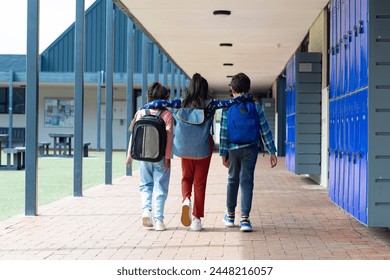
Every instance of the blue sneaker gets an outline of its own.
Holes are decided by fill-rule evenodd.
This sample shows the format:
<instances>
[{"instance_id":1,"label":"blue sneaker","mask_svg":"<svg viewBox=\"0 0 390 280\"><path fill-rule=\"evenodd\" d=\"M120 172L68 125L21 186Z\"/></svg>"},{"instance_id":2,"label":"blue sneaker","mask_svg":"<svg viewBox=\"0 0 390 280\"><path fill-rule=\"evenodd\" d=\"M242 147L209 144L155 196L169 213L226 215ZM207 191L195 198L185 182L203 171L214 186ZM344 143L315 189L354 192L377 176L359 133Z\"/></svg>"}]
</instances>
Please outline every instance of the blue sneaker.
<instances>
[{"instance_id":1,"label":"blue sneaker","mask_svg":"<svg viewBox=\"0 0 390 280\"><path fill-rule=\"evenodd\" d=\"M245 232L252 232L253 230L250 220L247 218L243 219L241 219L240 224L240 231Z\"/></svg>"},{"instance_id":2,"label":"blue sneaker","mask_svg":"<svg viewBox=\"0 0 390 280\"><path fill-rule=\"evenodd\" d=\"M234 221L235 217L236 216L232 215L225 214L224 218L223 219L224 225L227 227L233 227L234 225Z\"/></svg>"}]
</instances>

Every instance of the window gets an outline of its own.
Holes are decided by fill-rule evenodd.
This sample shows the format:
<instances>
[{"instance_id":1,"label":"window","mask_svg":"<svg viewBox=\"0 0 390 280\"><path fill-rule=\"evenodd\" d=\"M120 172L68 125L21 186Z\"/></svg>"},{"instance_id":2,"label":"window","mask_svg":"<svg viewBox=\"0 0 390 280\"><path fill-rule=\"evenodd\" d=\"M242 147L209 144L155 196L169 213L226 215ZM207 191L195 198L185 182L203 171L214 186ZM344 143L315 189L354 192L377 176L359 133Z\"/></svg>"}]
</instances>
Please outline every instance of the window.
<instances>
[{"instance_id":1,"label":"window","mask_svg":"<svg viewBox=\"0 0 390 280\"><path fill-rule=\"evenodd\" d=\"M44 126L49 127L74 127L74 99L58 99L46 98L44 101Z\"/></svg>"},{"instance_id":2,"label":"window","mask_svg":"<svg viewBox=\"0 0 390 280\"><path fill-rule=\"evenodd\" d=\"M6 88L0 88L0 114L7 114L8 112L8 92Z\"/></svg>"},{"instance_id":3,"label":"window","mask_svg":"<svg viewBox=\"0 0 390 280\"><path fill-rule=\"evenodd\" d=\"M13 114L25 114L25 88L13 88L12 107ZM9 88L0 88L0 114L8 114L9 112Z\"/></svg>"}]
</instances>

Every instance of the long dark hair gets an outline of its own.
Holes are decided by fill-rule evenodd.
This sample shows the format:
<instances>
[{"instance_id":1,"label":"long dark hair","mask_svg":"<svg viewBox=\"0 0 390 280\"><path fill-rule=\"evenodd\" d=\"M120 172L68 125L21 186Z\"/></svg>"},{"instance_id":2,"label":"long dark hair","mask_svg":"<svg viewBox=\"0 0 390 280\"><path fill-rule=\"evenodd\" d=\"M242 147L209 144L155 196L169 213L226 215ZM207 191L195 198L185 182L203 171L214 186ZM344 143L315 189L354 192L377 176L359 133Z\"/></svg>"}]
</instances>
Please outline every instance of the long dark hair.
<instances>
[{"instance_id":1,"label":"long dark hair","mask_svg":"<svg viewBox=\"0 0 390 280\"><path fill-rule=\"evenodd\" d=\"M205 108L205 106L204 101L208 99L208 84L207 80L203 78L200 74L196 73L195 73L190 81L189 86L186 92L185 98L182 102L182 107L185 108L185 107L201 109Z\"/></svg>"}]
</instances>

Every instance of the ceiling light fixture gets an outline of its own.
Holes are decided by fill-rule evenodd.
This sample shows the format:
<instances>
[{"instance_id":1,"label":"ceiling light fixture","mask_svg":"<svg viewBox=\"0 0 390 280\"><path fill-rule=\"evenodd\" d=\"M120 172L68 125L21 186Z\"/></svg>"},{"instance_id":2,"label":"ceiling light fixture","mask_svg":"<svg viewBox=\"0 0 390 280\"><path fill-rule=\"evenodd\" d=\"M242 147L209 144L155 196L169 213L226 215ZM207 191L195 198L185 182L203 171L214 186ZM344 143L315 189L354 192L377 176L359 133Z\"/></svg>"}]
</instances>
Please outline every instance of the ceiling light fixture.
<instances>
[{"instance_id":1,"label":"ceiling light fixture","mask_svg":"<svg viewBox=\"0 0 390 280\"><path fill-rule=\"evenodd\" d=\"M227 10L217 10L213 11L213 13L214 15L227 16L231 14L231 11Z\"/></svg>"},{"instance_id":2,"label":"ceiling light fixture","mask_svg":"<svg viewBox=\"0 0 390 280\"><path fill-rule=\"evenodd\" d=\"M234 45L231 43L220 43L219 45L222 47L231 47Z\"/></svg>"},{"instance_id":3,"label":"ceiling light fixture","mask_svg":"<svg viewBox=\"0 0 390 280\"><path fill-rule=\"evenodd\" d=\"M223 63L223 66L233 66L233 63Z\"/></svg>"}]
</instances>

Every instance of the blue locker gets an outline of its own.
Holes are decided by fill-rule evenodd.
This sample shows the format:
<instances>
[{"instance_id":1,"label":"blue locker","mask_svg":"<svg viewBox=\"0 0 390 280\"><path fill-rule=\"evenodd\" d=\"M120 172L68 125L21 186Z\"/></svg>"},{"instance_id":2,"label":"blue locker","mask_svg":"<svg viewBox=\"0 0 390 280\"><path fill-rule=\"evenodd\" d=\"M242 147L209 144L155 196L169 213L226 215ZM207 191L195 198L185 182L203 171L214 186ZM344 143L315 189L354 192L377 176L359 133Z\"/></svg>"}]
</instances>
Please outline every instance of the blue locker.
<instances>
[{"instance_id":1,"label":"blue locker","mask_svg":"<svg viewBox=\"0 0 390 280\"><path fill-rule=\"evenodd\" d=\"M341 18L342 24L342 58L343 64L342 75L343 79L342 88L342 93L344 94L349 92L349 66L350 68L349 61L349 39L348 35L349 25L349 0L342 0L342 20Z\"/></svg>"},{"instance_id":2,"label":"blue locker","mask_svg":"<svg viewBox=\"0 0 390 280\"><path fill-rule=\"evenodd\" d=\"M292 142L291 145L291 167L290 171L294 173L296 173L296 163L295 165L296 160L295 159L296 155L295 152L296 154L295 142Z\"/></svg>"},{"instance_id":3,"label":"blue locker","mask_svg":"<svg viewBox=\"0 0 390 280\"><path fill-rule=\"evenodd\" d=\"M350 10L349 15L349 38L350 44L349 42L350 48L349 47L350 61L350 72L349 76L350 82L350 92L351 92L357 89L357 82L356 61L356 38L358 34L358 29L356 23L356 1L361 1L359 0L350 0L349 5Z\"/></svg>"},{"instance_id":4,"label":"blue locker","mask_svg":"<svg viewBox=\"0 0 390 280\"><path fill-rule=\"evenodd\" d=\"M293 108L293 91L292 93L293 86L292 73L293 69L292 66L292 62L291 60L287 63L286 68L286 95L287 93L286 102L286 160L285 164L287 169L290 170L293 168L292 163L291 156L292 158L292 141L293 129L292 124L293 124L292 120Z\"/></svg>"},{"instance_id":5,"label":"blue locker","mask_svg":"<svg viewBox=\"0 0 390 280\"><path fill-rule=\"evenodd\" d=\"M353 209L352 214L355 218L359 220L360 195L360 156L359 149L361 133L359 129L360 127L360 118L359 120L360 104L358 98L358 94L353 94L353 119L354 117L353 126L353 142L352 146L353 150L353 168L354 172L353 179Z\"/></svg>"},{"instance_id":6,"label":"blue locker","mask_svg":"<svg viewBox=\"0 0 390 280\"><path fill-rule=\"evenodd\" d=\"M321 112L321 59L322 55L319 53L296 53L289 61L286 66L287 81L289 82L287 103L287 135L286 146L287 154L286 165L287 169L297 174L320 174L321 169L320 162L321 120L320 116Z\"/></svg>"},{"instance_id":7,"label":"blue locker","mask_svg":"<svg viewBox=\"0 0 390 280\"><path fill-rule=\"evenodd\" d=\"M346 62L345 64L346 56L345 39L344 38L346 30L345 20L346 14L345 0L340 0L340 20L339 18L340 24L339 44L340 52L340 70L339 74L340 78L340 92L339 94L340 96L346 93L345 89L346 81L346 76L345 78L346 70Z\"/></svg>"},{"instance_id":8,"label":"blue locker","mask_svg":"<svg viewBox=\"0 0 390 280\"><path fill-rule=\"evenodd\" d=\"M332 126L330 126L330 134L331 140L330 138L330 143L332 143L331 154L331 159L333 160L332 167L330 166L329 169L329 177L330 183L332 179L333 181L333 186L331 194L332 198L332 201L335 202L336 190L336 170L337 172L336 165L336 157L337 151L336 153L337 146L336 142L337 144L336 121L337 123L336 116L336 110L337 100L333 100L332 99L331 104L333 108L332 110L333 112L333 117ZM332 168L333 168L333 173L331 173Z\"/></svg>"},{"instance_id":9,"label":"blue locker","mask_svg":"<svg viewBox=\"0 0 390 280\"><path fill-rule=\"evenodd\" d=\"M349 202L348 198L349 192L349 149L348 151L350 135L349 134L349 119L348 121L349 113L349 95L347 95L343 98L344 100L344 114L343 118L344 122L344 127L343 132L344 138L343 145L344 143L343 152L343 167L344 173L343 171L344 177L343 185L344 193L344 199L343 204L345 209L348 211L349 207Z\"/></svg>"},{"instance_id":10,"label":"blue locker","mask_svg":"<svg viewBox=\"0 0 390 280\"><path fill-rule=\"evenodd\" d=\"M368 109L367 105L368 97L368 91L369 90L365 89L358 93L360 96L358 98L361 105L359 114L360 124L360 136L361 134L359 152L360 150L360 171L361 175L360 180L360 200L359 215L359 219L362 223L367 224L367 205L368 207L367 197L368 193L367 188L367 177L368 167L367 163L368 141Z\"/></svg>"},{"instance_id":11,"label":"blue locker","mask_svg":"<svg viewBox=\"0 0 390 280\"><path fill-rule=\"evenodd\" d=\"M335 199L335 133L334 129L335 125L335 102L331 101L329 105L329 123L330 121L329 128L329 194L330 198L334 203Z\"/></svg>"},{"instance_id":12,"label":"blue locker","mask_svg":"<svg viewBox=\"0 0 390 280\"><path fill-rule=\"evenodd\" d=\"M346 159L345 154L346 129L345 128L345 106L346 108L345 100L345 96L343 96L340 100L340 143L339 170L340 174L339 178L340 186L339 198L340 206L345 209L346 206L345 201L345 193L346 189L345 182L345 164L346 166L345 159Z\"/></svg>"},{"instance_id":13,"label":"blue locker","mask_svg":"<svg viewBox=\"0 0 390 280\"><path fill-rule=\"evenodd\" d=\"M340 124L340 99L335 100L335 125L334 129L335 137L335 176L334 174L335 180L335 203L339 205L340 180L340 130L339 132Z\"/></svg>"},{"instance_id":14,"label":"blue locker","mask_svg":"<svg viewBox=\"0 0 390 280\"><path fill-rule=\"evenodd\" d=\"M294 84L292 81L291 96L291 110L290 127L291 143L290 141L291 149L291 154L290 171L294 172L295 173L296 166L295 165L295 135L296 131L295 114L296 116L295 107L295 93ZM292 71L293 76L294 75L294 71Z\"/></svg>"},{"instance_id":15,"label":"blue locker","mask_svg":"<svg viewBox=\"0 0 390 280\"><path fill-rule=\"evenodd\" d=\"M337 36L336 32L337 28L336 22L337 14L336 6L336 2L337 1L333 0L331 2L330 11L330 15L331 19L330 26L331 31L330 38L330 51L329 49L330 57L330 73L329 90L330 96L329 94L329 99L333 99L336 95L336 79L337 75L336 70L337 65L336 64L336 48Z\"/></svg>"},{"instance_id":16,"label":"blue locker","mask_svg":"<svg viewBox=\"0 0 390 280\"><path fill-rule=\"evenodd\" d=\"M335 96L338 97L341 93L341 80L342 82L341 71L342 67L341 66L340 42L341 38L341 0L336 0L336 47L335 45L336 51L336 89Z\"/></svg>"},{"instance_id":17,"label":"blue locker","mask_svg":"<svg viewBox=\"0 0 390 280\"><path fill-rule=\"evenodd\" d=\"M361 7L359 26L359 33L361 38L360 43L361 44L360 53L361 66L360 71L361 82L360 86L365 88L368 84L368 0L361 0Z\"/></svg>"},{"instance_id":18,"label":"blue locker","mask_svg":"<svg viewBox=\"0 0 390 280\"><path fill-rule=\"evenodd\" d=\"M348 134L347 143L347 170L346 174L347 182L346 181L348 191L347 198L347 206L348 204L347 210L349 213L353 213L353 202L354 194L353 196L354 190L353 185L354 181L354 177L353 158L352 153L353 155L353 144L352 146L354 134L353 133L353 95L349 95L347 98L347 136Z\"/></svg>"},{"instance_id":19,"label":"blue locker","mask_svg":"<svg viewBox=\"0 0 390 280\"><path fill-rule=\"evenodd\" d=\"M355 77L356 89L357 89L361 88L361 84L362 84L360 73L361 69L361 35L359 30L361 15L361 1L363 0L355 0L355 23L354 27L355 37L355 67L356 79Z\"/></svg>"},{"instance_id":20,"label":"blue locker","mask_svg":"<svg viewBox=\"0 0 390 280\"><path fill-rule=\"evenodd\" d=\"M291 83L291 61L289 61L286 66L286 92L287 96L286 101L286 118L287 122L286 127L286 160L285 164L287 169L290 170L291 168L291 122L292 104Z\"/></svg>"},{"instance_id":21,"label":"blue locker","mask_svg":"<svg viewBox=\"0 0 390 280\"><path fill-rule=\"evenodd\" d=\"M348 122L347 120L348 126L348 136L349 134L348 141L348 210L346 210L350 213L353 213L354 197L354 168L353 164L354 158L353 154L354 144L353 145L355 135L354 134L354 100L354 94L348 96Z\"/></svg>"},{"instance_id":22,"label":"blue locker","mask_svg":"<svg viewBox=\"0 0 390 280\"><path fill-rule=\"evenodd\" d=\"M336 59L331 66L330 85L335 85L336 90L332 92L329 106L330 110L329 140L329 196L332 201L365 225L376 227L390 227L390 191L388 187L390 178L390 158L389 154L390 130L388 123L390 122L390 94L389 96L390 81L388 77L390 56L389 48L390 28L390 0L335 0L330 3L336 10L336 15L332 14L331 37L340 39L341 31L348 31L348 44L345 52L338 50ZM340 83L340 78L350 82L346 85Z\"/></svg>"}]
</instances>

